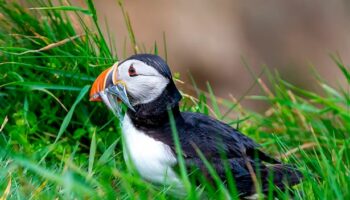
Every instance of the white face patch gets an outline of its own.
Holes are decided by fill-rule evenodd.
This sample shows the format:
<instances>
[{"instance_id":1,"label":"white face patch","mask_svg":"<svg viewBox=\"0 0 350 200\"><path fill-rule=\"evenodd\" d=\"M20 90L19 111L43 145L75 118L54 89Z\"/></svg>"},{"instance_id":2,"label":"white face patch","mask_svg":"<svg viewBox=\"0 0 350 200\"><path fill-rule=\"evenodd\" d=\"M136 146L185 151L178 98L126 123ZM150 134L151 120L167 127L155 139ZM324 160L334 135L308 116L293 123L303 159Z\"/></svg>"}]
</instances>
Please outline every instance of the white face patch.
<instances>
[{"instance_id":1,"label":"white face patch","mask_svg":"<svg viewBox=\"0 0 350 200\"><path fill-rule=\"evenodd\" d=\"M130 94L133 98L132 105L143 104L148 103L159 97L169 82L169 80L160 74L157 70L143 62L138 60L128 60L118 66L118 78L116 79L123 81L126 85L126 89ZM130 72L129 70L132 65L134 70L137 75L135 76L130 76Z\"/></svg>"}]
</instances>

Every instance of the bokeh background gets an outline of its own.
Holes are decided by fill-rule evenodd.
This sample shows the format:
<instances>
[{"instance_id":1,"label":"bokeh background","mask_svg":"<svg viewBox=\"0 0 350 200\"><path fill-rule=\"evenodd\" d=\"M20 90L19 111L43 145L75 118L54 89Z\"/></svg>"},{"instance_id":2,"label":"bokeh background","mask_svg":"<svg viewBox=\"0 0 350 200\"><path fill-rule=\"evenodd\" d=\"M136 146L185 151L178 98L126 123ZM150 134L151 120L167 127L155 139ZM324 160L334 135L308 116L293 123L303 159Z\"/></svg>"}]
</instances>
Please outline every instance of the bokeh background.
<instances>
[{"instance_id":1,"label":"bokeh background","mask_svg":"<svg viewBox=\"0 0 350 200\"><path fill-rule=\"evenodd\" d=\"M295 0L291 1L269 0L262 1L256 0L247 1L227 0L191 0L179 0L175 1L157 0L144 1L140 0L125 0L124 5L129 14L137 40L140 46L144 45L150 51L157 40L160 55L164 56L163 45L163 32L166 37L169 64L173 71L181 73L181 79L190 84L188 73L192 73L200 88L205 89L207 80L211 83L217 96L227 98L230 93L237 98L245 94L255 81L242 62L243 57L257 75L266 67L272 70L277 70L283 78L299 86L311 89L317 88L317 83L312 73L312 66L334 85L343 83L339 70L338 70L328 54L335 53L340 55L344 63L350 63L350 30L349 26L350 16L350 1L344 0L325 0L315 1ZM116 0L95 1L95 5L105 32L108 28L115 41L119 55L123 57L124 44L130 44L122 13ZM263 110L263 105L246 99L243 104L257 110ZM73 4L85 7L83 0L73 0ZM257 86L248 94L259 94L259 87ZM127 45L126 55L132 55L131 45Z\"/></svg>"}]
</instances>

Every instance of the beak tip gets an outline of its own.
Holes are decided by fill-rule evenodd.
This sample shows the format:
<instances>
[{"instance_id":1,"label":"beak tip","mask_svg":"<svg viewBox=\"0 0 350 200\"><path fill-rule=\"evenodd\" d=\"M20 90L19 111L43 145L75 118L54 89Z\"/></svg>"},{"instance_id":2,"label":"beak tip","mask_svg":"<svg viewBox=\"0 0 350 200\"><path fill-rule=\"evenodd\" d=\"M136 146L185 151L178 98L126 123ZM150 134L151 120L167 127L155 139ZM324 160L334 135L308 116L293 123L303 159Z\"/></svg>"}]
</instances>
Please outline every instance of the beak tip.
<instances>
[{"instance_id":1,"label":"beak tip","mask_svg":"<svg viewBox=\"0 0 350 200\"><path fill-rule=\"evenodd\" d=\"M92 95L91 93L90 96L89 101L93 102L97 102L102 101L102 100L99 94L97 93Z\"/></svg>"}]
</instances>

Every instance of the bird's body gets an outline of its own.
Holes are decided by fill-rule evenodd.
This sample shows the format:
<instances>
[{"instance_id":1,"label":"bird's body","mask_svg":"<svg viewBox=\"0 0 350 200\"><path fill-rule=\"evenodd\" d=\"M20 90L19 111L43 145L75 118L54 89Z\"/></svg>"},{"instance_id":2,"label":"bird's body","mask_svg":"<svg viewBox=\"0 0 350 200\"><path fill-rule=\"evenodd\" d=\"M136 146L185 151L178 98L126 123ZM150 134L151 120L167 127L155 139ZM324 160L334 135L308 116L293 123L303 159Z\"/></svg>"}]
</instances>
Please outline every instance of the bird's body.
<instances>
[{"instance_id":1,"label":"bird's body","mask_svg":"<svg viewBox=\"0 0 350 200\"><path fill-rule=\"evenodd\" d=\"M178 164L169 113L173 115L180 143L185 164L189 170L198 169L210 182L212 178L198 152L199 150L211 164L223 182L227 180L227 172L224 166L228 164L240 196L249 196L256 193L255 181L258 175L261 183L262 192L268 192L269 178L273 177L270 182L282 190L288 185L295 185L301 181L301 173L289 165L283 164L262 152L254 141L230 126L211 117L198 113L180 112L179 107L181 96L172 79L170 70L166 64L160 57L148 54L134 55L120 64L118 68L112 69L109 74L118 74L116 79L124 81L128 98L127 104L131 104L124 118L122 127L125 144L125 157L127 161L131 161L141 176L145 179L158 184L171 184L178 188L184 189L176 170ZM112 77L106 77L104 87L115 84L116 82L111 83ZM106 104L113 107L113 98L105 98ZM122 94L121 100L126 99ZM104 92L100 90L96 92Z\"/></svg>"},{"instance_id":2,"label":"bird's body","mask_svg":"<svg viewBox=\"0 0 350 200\"><path fill-rule=\"evenodd\" d=\"M181 184L179 179L173 170L173 168L176 164L177 160L172 151L170 146L150 136L146 133L142 131L137 129L127 114L123 120L122 125L123 135L125 144L124 157L127 163L131 160L133 164L142 177L147 180L157 183L163 183L166 181L170 184L172 183L177 184Z\"/></svg>"}]
</instances>

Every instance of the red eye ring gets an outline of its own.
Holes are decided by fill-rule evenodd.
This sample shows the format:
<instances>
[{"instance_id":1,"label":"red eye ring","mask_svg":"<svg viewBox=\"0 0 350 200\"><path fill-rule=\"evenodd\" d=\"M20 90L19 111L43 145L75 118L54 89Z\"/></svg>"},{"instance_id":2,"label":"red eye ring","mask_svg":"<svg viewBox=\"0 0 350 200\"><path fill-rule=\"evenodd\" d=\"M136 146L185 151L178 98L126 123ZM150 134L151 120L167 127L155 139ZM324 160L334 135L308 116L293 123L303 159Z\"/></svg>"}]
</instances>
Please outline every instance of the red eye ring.
<instances>
[{"instance_id":1,"label":"red eye ring","mask_svg":"<svg viewBox=\"0 0 350 200\"><path fill-rule=\"evenodd\" d=\"M129 76L132 77L139 75L136 73L135 67L134 69L133 65L131 65L128 70Z\"/></svg>"}]
</instances>

